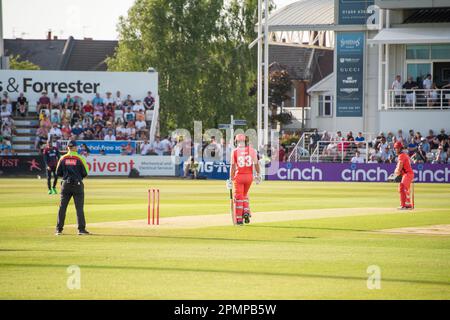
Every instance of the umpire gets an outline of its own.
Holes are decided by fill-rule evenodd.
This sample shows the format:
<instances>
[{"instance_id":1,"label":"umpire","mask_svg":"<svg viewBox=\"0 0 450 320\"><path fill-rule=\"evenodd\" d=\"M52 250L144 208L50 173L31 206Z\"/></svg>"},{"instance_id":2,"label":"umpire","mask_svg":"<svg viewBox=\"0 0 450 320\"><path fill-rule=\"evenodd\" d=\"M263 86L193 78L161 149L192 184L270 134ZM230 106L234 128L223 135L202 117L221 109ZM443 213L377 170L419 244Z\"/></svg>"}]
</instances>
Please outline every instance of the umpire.
<instances>
[{"instance_id":1,"label":"umpire","mask_svg":"<svg viewBox=\"0 0 450 320\"><path fill-rule=\"evenodd\" d=\"M63 230L67 207L72 195L75 203L78 225L78 235L89 235L89 233L86 229L86 223L84 213L84 186L82 181L88 174L89 170L86 162L84 158L78 154L76 141L70 141L68 144L68 150L67 154L60 158L56 169L58 177L62 177L61 190L61 196L56 229L56 235L61 235Z\"/></svg>"}]
</instances>

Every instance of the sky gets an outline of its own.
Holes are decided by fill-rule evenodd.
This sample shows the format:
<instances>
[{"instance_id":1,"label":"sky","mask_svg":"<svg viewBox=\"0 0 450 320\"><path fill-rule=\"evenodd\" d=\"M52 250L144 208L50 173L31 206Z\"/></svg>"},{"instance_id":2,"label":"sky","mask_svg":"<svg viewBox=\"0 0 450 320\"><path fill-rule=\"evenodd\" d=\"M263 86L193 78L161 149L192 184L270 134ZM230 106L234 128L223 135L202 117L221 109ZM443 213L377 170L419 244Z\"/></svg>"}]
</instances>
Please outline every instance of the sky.
<instances>
[{"instance_id":1,"label":"sky","mask_svg":"<svg viewBox=\"0 0 450 320\"><path fill-rule=\"evenodd\" d=\"M2 0L3 6L3 34L6 39L16 38L33 39L45 39L49 30L60 39L65 39L72 35L77 39L88 37L98 40L117 40L117 34L116 27L119 16L126 15L127 11L135 1L133 0L18 0ZM298 0L274 0L275 4L279 8Z\"/></svg>"}]
</instances>

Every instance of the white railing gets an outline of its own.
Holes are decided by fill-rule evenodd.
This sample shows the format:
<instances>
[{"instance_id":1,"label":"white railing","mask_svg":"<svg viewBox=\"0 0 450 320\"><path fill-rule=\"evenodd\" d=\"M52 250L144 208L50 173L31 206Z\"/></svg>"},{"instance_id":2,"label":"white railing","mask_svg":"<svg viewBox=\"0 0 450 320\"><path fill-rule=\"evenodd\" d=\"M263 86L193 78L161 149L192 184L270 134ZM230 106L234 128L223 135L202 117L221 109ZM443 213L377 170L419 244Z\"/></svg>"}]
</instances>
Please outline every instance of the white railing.
<instances>
[{"instance_id":1,"label":"white railing","mask_svg":"<svg viewBox=\"0 0 450 320\"><path fill-rule=\"evenodd\" d=\"M435 109L439 110L450 109L450 88L446 89L418 89L386 90L385 94L386 104L381 107L387 110L398 109Z\"/></svg>"},{"instance_id":2,"label":"white railing","mask_svg":"<svg viewBox=\"0 0 450 320\"><path fill-rule=\"evenodd\" d=\"M310 162L338 162L342 163L347 162L351 162L352 158L356 156L356 152L359 151L361 159L366 163L368 162L369 158L369 149L367 141L360 142L356 141L318 141L317 145L315 149L312 153L310 157Z\"/></svg>"},{"instance_id":3,"label":"white railing","mask_svg":"<svg viewBox=\"0 0 450 320\"><path fill-rule=\"evenodd\" d=\"M309 156L309 152L306 148L306 139L309 139L311 134L315 132L304 132L297 143L291 151L288 157L288 162L298 162L301 157L307 157Z\"/></svg>"}]
</instances>

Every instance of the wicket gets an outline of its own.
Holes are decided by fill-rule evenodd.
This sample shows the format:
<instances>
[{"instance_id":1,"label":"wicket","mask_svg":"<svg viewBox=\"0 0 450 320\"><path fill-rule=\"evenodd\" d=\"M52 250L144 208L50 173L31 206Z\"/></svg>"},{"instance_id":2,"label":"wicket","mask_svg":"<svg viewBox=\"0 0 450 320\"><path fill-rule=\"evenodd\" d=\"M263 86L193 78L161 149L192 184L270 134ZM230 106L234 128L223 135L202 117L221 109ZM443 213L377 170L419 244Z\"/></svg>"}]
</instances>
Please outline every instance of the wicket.
<instances>
[{"instance_id":1,"label":"wicket","mask_svg":"<svg viewBox=\"0 0 450 320\"><path fill-rule=\"evenodd\" d=\"M159 189L148 189L148 225L159 225L159 206L160 194ZM155 222L156 219L156 224Z\"/></svg>"}]
</instances>

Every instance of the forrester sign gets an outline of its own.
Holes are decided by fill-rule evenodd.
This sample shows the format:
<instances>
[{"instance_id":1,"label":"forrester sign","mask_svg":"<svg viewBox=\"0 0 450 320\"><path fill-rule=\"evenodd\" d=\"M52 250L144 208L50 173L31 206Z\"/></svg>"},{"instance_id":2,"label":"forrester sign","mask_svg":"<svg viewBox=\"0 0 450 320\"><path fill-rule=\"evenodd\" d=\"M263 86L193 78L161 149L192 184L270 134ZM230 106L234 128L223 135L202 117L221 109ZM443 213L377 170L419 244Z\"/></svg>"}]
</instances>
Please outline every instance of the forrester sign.
<instances>
[{"instance_id":1,"label":"forrester sign","mask_svg":"<svg viewBox=\"0 0 450 320\"><path fill-rule=\"evenodd\" d=\"M156 98L158 91L158 74L145 72L103 72L81 71L44 71L38 70L34 71L24 70L0 70L0 91L7 91L14 100L22 91L29 101L33 103L38 100L43 91L47 91L50 97L55 91L61 98L69 94L72 96L80 96L85 100L92 99L95 94L100 93L103 97L106 91L112 92L121 91L123 100L129 94L135 99L143 99L146 95L147 91L151 91Z\"/></svg>"}]
</instances>

